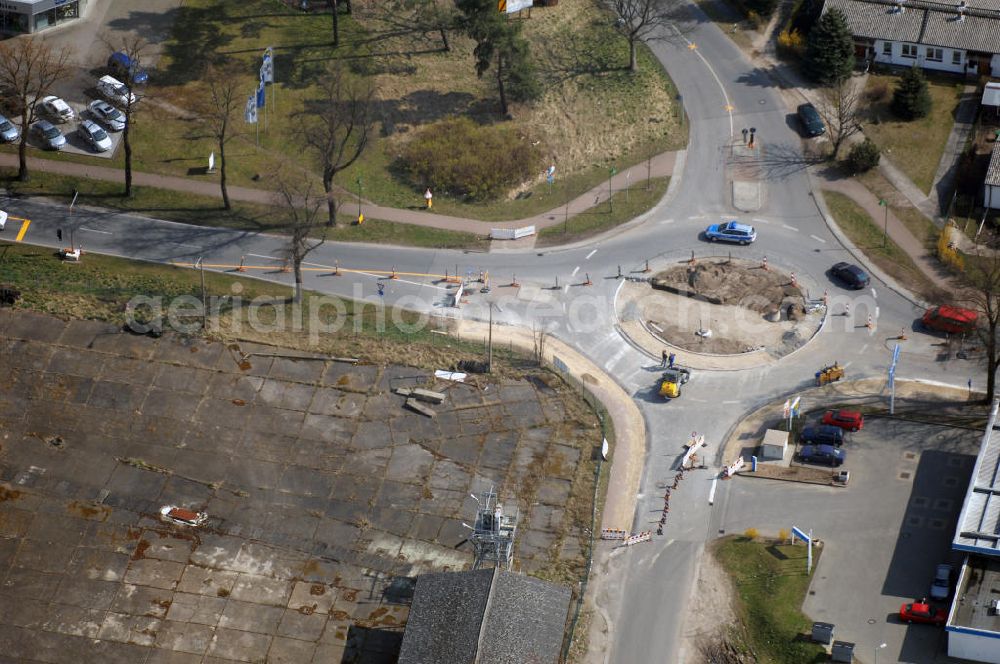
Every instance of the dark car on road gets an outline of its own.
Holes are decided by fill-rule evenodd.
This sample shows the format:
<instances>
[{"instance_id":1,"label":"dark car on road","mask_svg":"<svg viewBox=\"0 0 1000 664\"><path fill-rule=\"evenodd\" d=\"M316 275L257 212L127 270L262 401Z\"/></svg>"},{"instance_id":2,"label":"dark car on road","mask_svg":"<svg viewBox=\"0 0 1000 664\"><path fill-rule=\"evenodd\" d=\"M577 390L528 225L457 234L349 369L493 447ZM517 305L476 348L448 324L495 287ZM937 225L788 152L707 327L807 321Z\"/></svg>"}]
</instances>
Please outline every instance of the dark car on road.
<instances>
[{"instance_id":1,"label":"dark car on road","mask_svg":"<svg viewBox=\"0 0 1000 664\"><path fill-rule=\"evenodd\" d=\"M826 130L825 125L817 109L811 104L808 103L798 106L797 113L807 136L814 137L824 134Z\"/></svg>"},{"instance_id":2,"label":"dark car on road","mask_svg":"<svg viewBox=\"0 0 1000 664\"><path fill-rule=\"evenodd\" d=\"M804 463L810 463L834 466L834 467L842 465L846 459L846 452L833 446L825 445L806 445L802 447L799 453L799 460Z\"/></svg>"},{"instance_id":3,"label":"dark car on road","mask_svg":"<svg viewBox=\"0 0 1000 664\"><path fill-rule=\"evenodd\" d=\"M838 262L831 267L831 274L849 287L855 289L863 289L869 286L870 282L869 275L862 269L856 265L845 262Z\"/></svg>"},{"instance_id":4,"label":"dark car on road","mask_svg":"<svg viewBox=\"0 0 1000 664\"><path fill-rule=\"evenodd\" d=\"M138 67L126 53L122 52L115 52L109 58L107 64L108 69L122 80L128 82L131 78L131 82L135 84L145 84L148 80L148 73L144 70Z\"/></svg>"}]
</instances>

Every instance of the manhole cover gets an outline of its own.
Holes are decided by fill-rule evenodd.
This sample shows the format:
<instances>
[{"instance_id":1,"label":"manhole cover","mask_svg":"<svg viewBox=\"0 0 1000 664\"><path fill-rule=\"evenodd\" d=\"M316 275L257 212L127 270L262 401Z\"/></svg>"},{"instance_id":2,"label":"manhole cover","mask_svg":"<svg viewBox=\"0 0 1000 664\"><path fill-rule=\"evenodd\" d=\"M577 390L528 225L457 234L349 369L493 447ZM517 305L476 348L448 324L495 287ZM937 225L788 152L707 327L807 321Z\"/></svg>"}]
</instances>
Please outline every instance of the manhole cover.
<instances>
[{"instance_id":1,"label":"manhole cover","mask_svg":"<svg viewBox=\"0 0 1000 664\"><path fill-rule=\"evenodd\" d=\"M903 480L907 480L911 478L911 473L907 471L906 471L899 473L899 478Z\"/></svg>"},{"instance_id":2,"label":"manhole cover","mask_svg":"<svg viewBox=\"0 0 1000 664\"><path fill-rule=\"evenodd\" d=\"M908 452L904 453L904 458L908 460L912 460L916 458L916 454L912 452Z\"/></svg>"},{"instance_id":3,"label":"manhole cover","mask_svg":"<svg viewBox=\"0 0 1000 664\"><path fill-rule=\"evenodd\" d=\"M877 622L876 619L872 618L870 618L867 620L868 624L874 624Z\"/></svg>"}]
</instances>

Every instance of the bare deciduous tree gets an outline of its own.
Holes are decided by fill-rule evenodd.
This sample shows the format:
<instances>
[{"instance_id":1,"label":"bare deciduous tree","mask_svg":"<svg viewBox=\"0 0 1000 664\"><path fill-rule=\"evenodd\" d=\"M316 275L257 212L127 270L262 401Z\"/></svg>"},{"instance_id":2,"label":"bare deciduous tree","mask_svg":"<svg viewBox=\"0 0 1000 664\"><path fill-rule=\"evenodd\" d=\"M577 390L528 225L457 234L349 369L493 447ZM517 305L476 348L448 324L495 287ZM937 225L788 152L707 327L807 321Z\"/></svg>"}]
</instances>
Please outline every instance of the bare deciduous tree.
<instances>
[{"instance_id":1,"label":"bare deciduous tree","mask_svg":"<svg viewBox=\"0 0 1000 664\"><path fill-rule=\"evenodd\" d=\"M339 63L335 63L318 82L319 98L308 101L306 110L299 114L296 132L300 142L319 161L323 186L327 201L329 225L336 225L336 199L333 193L333 181L337 173L353 164L366 149L373 123L372 116L374 90L364 82L352 80L344 67Z\"/></svg>"},{"instance_id":2,"label":"bare deciduous tree","mask_svg":"<svg viewBox=\"0 0 1000 664\"><path fill-rule=\"evenodd\" d=\"M241 132L240 112L244 109L245 98L243 93L248 86L246 77L240 75L240 71L234 64L221 66L209 65L205 78L208 88L208 97L203 97L198 109L200 117L215 141L219 151L219 163L220 185L225 210L231 210L231 203L227 189L227 168L226 145Z\"/></svg>"},{"instance_id":3,"label":"bare deciduous tree","mask_svg":"<svg viewBox=\"0 0 1000 664\"><path fill-rule=\"evenodd\" d=\"M385 27L384 32L380 33L376 38L411 36L426 36L435 33L440 41L442 51L450 51L449 33L456 27L457 16L453 0L374 0L360 6L358 10L365 21L378 23Z\"/></svg>"},{"instance_id":4,"label":"bare deciduous tree","mask_svg":"<svg viewBox=\"0 0 1000 664\"><path fill-rule=\"evenodd\" d=\"M637 50L639 43L668 38L670 30L676 27L678 16L678 4L672 0L611 0L609 6L616 19L616 26L629 42L629 71L637 71Z\"/></svg>"},{"instance_id":5,"label":"bare deciduous tree","mask_svg":"<svg viewBox=\"0 0 1000 664\"><path fill-rule=\"evenodd\" d=\"M980 324L977 328L976 332L984 347L986 359L987 383L986 395L984 401L988 404L992 402L996 389L996 374L1000 359L998 352L997 334L1000 327L1000 255L996 254L990 256L982 256L970 257L965 272L966 279L971 287L967 296L969 303L980 315Z\"/></svg>"},{"instance_id":6,"label":"bare deciduous tree","mask_svg":"<svg viewBox=\"0 0 1000 664\"><path fill-rule=\"evenodd\" d=\"M833 149L832 159L837 159L841 148L850 138L861 132L860 114L861 91L848 79L837 84L830 88L825 98L823 113L826 117L829 125L829 134Z\"/></svg>"},{"instance_id":7,"label":"bare deciduous tree","mask_svg":"<svg viewBox=\"0 0 1000 664\"><path fill-rule=\"evenodd\" d=\"M21 117L21 129L18 147L19 164L18 177L19 181L27 181L29 177L27 162L27 137L30 126L35 121L38 102L50 92L55 83L67 76L69 72L68 60L69 54L68 50L53 51L50 46L33 36L25 36L0 43L0 91Z\"/></svg>"},{"instance_id":8,"label":"bare deciduous tree","mask_svg":"<svg viewBox=\"0 0 1000 664\"><path fill-rule=\"evenodd\" d=\"M122 143L124 151L125 197L131 197L133 193L133 164L131 136L131 130L135 121L139 103L146 95L136 90L135 76L142 68L143 57L148 45L144 38L134 35L127 35L114 42L105 38L104 42L112 52L121 52L128 58L130 65L128 71L120 74L123 78L122 82L128 91L123 101L114 105L120 106L125 118L125 125L122 134Z\"/></svg>"},{"instance_id":9,"label":"bare deciduous tree","mask_svg":"<svg viewBox=\"0 0 1000 664\"><path fill-rule=\"evenodd\" d=\"M279 169L280 173L287 174L278 179L275 196L277 207L282 211L282 218L278 224L288 232L288 243L285 251L294 275L294 302L298 303L302 302L302 264L308 254L324 243L326 230L320 221L320 210L323 205L323 197L316 195L313 183L305 176L296 178L290 174L296 170L288 164Z\"/></svg>"}]
</instances>

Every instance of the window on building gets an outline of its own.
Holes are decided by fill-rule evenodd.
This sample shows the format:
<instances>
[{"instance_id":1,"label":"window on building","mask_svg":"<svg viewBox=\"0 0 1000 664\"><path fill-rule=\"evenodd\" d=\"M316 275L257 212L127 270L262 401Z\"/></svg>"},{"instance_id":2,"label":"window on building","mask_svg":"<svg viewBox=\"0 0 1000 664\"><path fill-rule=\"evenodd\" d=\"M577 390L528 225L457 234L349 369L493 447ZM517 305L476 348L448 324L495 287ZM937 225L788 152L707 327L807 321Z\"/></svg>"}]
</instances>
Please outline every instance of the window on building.
<instances>
[{"instance_id":1,"label":"window on building","mask_svg":"<svg viewBox=\"0 0 1000 664\"><path fill-rule=\"evenodd\" d=\"M943 50L939 48L926 47L926 56L927 60L932 61L939 62L943 61Z\"/></svg>"},{"instance_id":2,"label":"window on building","mask_svg":"<svg viewBox=\"0 0 1000 664\"><path fill-rule=\"evenodd\" d=\"M917 58L917 46L908 44L903 44L901 53L902 57L909 58Z\"/></svg>"},{"instance_id":3,"label":"window on building","mask_svg":"<svg viewBox=\"0 0 1000 664\"><path fill-rule=\"evenodd\" d=\"M962 53L959 51L952 51L952 65L958 65L962 64Z\"/></svg>"},{"instance_id":4,"label":"window on building","mask_svg":"<svg viewBox=\"0 0 1000 664\"><path fill-rule=\"evenodd\" d=\"M892 42L884 42L882 50L884 55L891 56L892 54Z\"/></svg>"}]
</instances>

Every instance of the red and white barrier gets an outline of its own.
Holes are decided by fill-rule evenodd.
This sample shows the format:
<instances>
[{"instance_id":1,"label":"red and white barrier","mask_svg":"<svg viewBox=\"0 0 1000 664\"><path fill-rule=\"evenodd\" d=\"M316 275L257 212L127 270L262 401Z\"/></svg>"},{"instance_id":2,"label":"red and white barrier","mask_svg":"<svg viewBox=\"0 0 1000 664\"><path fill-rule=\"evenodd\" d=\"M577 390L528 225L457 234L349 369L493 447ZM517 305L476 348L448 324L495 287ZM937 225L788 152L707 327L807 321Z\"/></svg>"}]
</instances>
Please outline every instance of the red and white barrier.
<instances>
[{"instance_id":1,"label":"red and white barrier","mask_svg":"<svg viewBox=\"0 0 1000 664\"><path fill-rule=\"evenodd\" d=\"M734 463L726 467L723 472L723 478L730 478L742 469L745 465L744 457L740 456Z\"/></svg>"},{"instance_id":2,"label":"red and white barrier","mask_svg":"<svg viewBox=\"0 0 1000 664\"><path fill-rule=\"evenodd\" d=\"M651 531L643 531L625 539L623 543L624 546L630 546L641 542L650 541L652 536Z\"/></svg>"},{"instance_id":3,"label":"red and white barrier","mask_svg":"<svg viewBox=\"0 0 1000 664\"><path fill-rule=\"evenodd\" d=\"M691 439L686 443L687 449L682 458L681 463L681 467L686 467L689 462L691 462L695 452L705 444L704 435L697 435L693 434Z\"/></svg>"},{"instance_id":4,"label":"red and white barrier","mask_svg":"<svg viewBox=\"0 0 1000 664\"><path fill-rule=\"evenodd\" d=\"M628 535L627 531L621 529L607 528L603 528L601 531L601 540L625 540Z\"/></svg>"}]
</instances>

